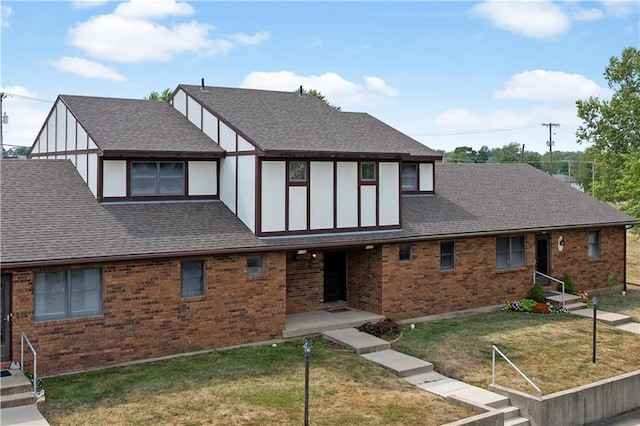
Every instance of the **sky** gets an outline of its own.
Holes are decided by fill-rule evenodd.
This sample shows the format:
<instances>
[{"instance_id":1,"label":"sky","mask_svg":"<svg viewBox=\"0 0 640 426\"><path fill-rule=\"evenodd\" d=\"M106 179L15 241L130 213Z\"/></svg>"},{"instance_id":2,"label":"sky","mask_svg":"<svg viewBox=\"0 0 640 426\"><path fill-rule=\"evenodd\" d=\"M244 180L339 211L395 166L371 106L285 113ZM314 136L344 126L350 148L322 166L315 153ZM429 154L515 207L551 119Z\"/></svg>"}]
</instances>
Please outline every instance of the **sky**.
<instances>
[{"instance_id":1,"label":"sky","mask_svg":"<svg viewBox=\"0 0 640 426\"><path fill-rule=\"evenodd\" d=\"M549 129L542 123L553 123L553 151L583 151L588 145L576 143L575 131L580 124L574 101L592 96L607 100L613 94L603 75L611 57L619 57L626 46L640 47L640 4L636 1L433 1L389 2L365 1L345 2L273 1L245 2L152 0L108 1L1 1L0 33L1 41L0 91L6 94L2 107L9 120L3 127L4 148L32 145L58 94L142 99L154 91L173 90L180 84L199 84L204 77L205 85L291 91L299 87L318 90L344 111L366 112L431 148L450 151L459 146L496 148L516 142L529 151L548 153Z\"/></svg>"}]
</instances>

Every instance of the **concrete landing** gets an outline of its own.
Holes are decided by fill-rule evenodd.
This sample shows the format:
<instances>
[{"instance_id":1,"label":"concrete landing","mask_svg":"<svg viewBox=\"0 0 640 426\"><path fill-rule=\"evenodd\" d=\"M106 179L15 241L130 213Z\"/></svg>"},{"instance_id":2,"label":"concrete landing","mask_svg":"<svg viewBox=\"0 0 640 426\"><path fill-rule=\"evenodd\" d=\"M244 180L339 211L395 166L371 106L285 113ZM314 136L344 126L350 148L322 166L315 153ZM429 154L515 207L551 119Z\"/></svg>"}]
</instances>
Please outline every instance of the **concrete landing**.
<instances>
[{"instance_id":1,"label":"concrete landing","mask_svg":"<svg viewBox=\"0 0 640 426\"><path fill-rule=\"evenodd\" d=\"M627 315L620 314L603 311L598 310L596 314L597 320L604 322L609 325L616 326L631 322L631 317ZM588 309L583 309L572 311L573 314L575 314L586 317L593 317L593 309L587 308Z\"/></svg>"},{"instance_id":2,"label":"concrete landing","mask_svg":"<svg viewBox=\"0 0 640 426\"><path fill-rule=\"evenodd\" d=\"M627 323L619 325L617 325L616 328L629 332L636 334L640 334L640 323L630 322Z\"/></svg>"},{"instance_id":3,"label":"concrete landing","mask_svg":"<svg viewBox=\"0 0 640 426\"><path fill-rule=\"evenodd\" d=\"M363 354L385 350L389 350L391 347L391 343L367 333L361 332L354 328L349 328L345 329L327 331L320 333L326 338L336 343L346 347L358 354Z\"/></svg>"},{"instance_id":4,"label":"concrete landing","mask_svg":"<svg viewBox=\"0 0 640 426\"><path fill-rule=\"evenodd\" d=\"M402 378L413 375L427 373L433 370L433 365L430 363L414 357L392 350L382 350L382 351L365 354L362 355L364 358L376 363L388 370L392 372L397 376Z\"/></svg>"},{"instance_id":5,"label":"concrete landing","mask_svg":"<svg viewBox=\"0 0 640 426\"><path fill-rule=\"evenodd\" d=\"M332 309L294 314L287 315L285 329L282 334L284 339L296 338L311 335L318 334L325 331L357 327L367 322L376 323L384 319L384 316L352 308L348 308Z\"/></svg>"},{"instance_id":6,"label":"concrete landing","mask_svg":"<svg viewBox=\"0 0 640 426\"><path fill-rule=\"evenodd\" d=\"M42 415L38 409L34 404L28 405L18 407L4 408L0 410L0 423L3 426L45 426L49 426L49 424Z\"/></svg>"}]
</instances>

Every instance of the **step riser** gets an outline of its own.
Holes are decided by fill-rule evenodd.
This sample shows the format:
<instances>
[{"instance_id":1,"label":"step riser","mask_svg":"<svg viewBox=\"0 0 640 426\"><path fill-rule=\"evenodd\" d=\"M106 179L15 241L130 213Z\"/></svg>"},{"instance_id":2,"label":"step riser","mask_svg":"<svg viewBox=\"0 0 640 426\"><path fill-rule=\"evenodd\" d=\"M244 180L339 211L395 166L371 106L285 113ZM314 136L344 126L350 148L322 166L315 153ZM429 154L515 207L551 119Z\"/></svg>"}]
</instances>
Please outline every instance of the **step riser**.
<instances>
[{"instance_id":1,"label":"step riser","mask_svg":"<svg viewBox=\"0 0 640 426\"><path fill-rule=\"evenodd\" d=\"M505 419L504 425L507 426L530 426L530 423L528 419L520 417L516 418L514 418L507 420Z\"/></svg>"},{"instance_id":2,"label":"step riser","mask_svg":"<svg viewBox=\"0 0 640 426\"><path fill-rule=\"evenodd\" d=\"M16 395L12 395L11 398L5 397L0 399L0 408L8 408L29 405L33 404L35 401L33 394L29 392L29 393L20 394Z\"/></svg>"},{"instance_id":3,"label":"step riser","mask_svg":"<svg viewBox=\"0 0 640 426\"><path fill-rule=\"evenodd\" d=\"M2 396L13 395L21 393L30 392L32 388L33 387L29 384L25 384L27 385L7 386L1 385L0 391L0 395Z\"/></svg>"}]
</instances>

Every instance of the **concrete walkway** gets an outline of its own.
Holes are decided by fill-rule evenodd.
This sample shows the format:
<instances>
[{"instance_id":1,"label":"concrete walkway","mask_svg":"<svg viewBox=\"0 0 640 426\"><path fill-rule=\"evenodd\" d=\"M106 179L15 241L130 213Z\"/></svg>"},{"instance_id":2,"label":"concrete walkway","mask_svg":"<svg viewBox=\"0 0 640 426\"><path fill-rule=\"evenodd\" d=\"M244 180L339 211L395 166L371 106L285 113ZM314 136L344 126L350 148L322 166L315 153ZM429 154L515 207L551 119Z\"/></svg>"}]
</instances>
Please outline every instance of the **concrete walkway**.
<instances>
[{"instance_id":1,"label":"concrete walkway","mask_svg":"<svg viewBox=\"0 0 640 426\"><path fill-rule=\"evenodd\" d=\"M49 424L42 415L38 409L34 404L22 406L0 409L0 424L3 426L13 426L17 425L24 426L49 426Z\"/></svg>"},{"instance_id":2,"label":"concrete walkway","mask_svg":"<svg viewBox=\"0 0 640 426\"><path fill-rule=\"evenodd\" d=\"M631 317L627 315L598 310L596 311L596 319L619 329L636 334L640 334L640 323L632 322ZM585 317L593 317L593 309L589 308L575 310L570 312L574 314Z\"/></svg>"},{"instance_id":3,"label":"concrete walkway","mask_svg":"<svg viewBox=\"0 0 640 426\"><path fill-rule=\"evenodd\" d=\"M390 349L390 343L371 335L361 332L354 328L340 330L326 331L321 334L326 338L350 349L359 354L366 359L378 364L409 383L429 392L448 399L475 406L481 409L494 409L503 413L504 417L504 424L510 426L525 426L530 424L528 420L520 416L520 410L516 407L511 406L508 398L496 393L449 378L434 371L432 364L418 358Z\"/></svg>"}]
</instances>

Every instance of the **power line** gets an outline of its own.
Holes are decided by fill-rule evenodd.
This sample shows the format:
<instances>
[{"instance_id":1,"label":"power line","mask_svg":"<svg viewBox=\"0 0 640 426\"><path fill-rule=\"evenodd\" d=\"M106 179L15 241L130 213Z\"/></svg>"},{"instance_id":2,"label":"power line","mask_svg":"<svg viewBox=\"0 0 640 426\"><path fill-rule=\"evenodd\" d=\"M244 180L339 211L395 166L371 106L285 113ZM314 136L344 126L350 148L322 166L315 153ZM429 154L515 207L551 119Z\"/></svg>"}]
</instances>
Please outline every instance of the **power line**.
<instances>
[{"instance_id":1,"label":"power line","mask_svg":"<svg viewBox=\"0 0 640 426\"><path fill-rule=\"evenodd\" d=\"M485 129L481 129L465 131L442 132L440 133L429 133L411 134L411 136L437 136L460 135L470 134L487 133L503 132L505 131L520 130L537 127L537 125L528 125L530 126L517 127L505 128Z\"/></svg>"},{"instance_id":2,"label":"power line","mask_svg":"<svg viewBox=\"0 0 640 426\"><path fill-rule=\"evenodd\" d=\"M53 101L35 97L23 95L12 93L4 92L4 94L9 96L12 97L16 97L26 99L28 100L41 102L48 103L52 103Z\"/></svg>"}]
</instances>

